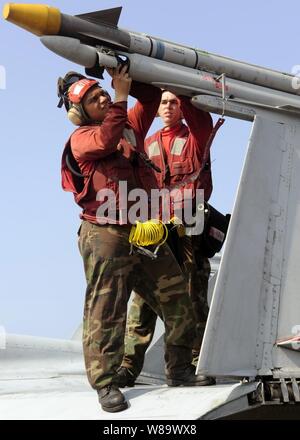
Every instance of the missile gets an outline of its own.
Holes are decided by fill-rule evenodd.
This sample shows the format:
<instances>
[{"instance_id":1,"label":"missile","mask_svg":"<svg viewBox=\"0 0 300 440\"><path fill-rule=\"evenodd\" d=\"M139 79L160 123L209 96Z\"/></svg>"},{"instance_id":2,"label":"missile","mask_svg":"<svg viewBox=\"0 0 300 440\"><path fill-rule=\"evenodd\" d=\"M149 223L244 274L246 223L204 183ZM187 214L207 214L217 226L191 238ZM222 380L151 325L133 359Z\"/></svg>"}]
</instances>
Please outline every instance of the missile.
<instances>
[{"instance_id":1,"label":"missile","mask_svg":"<svg viewBox=\"0 0 300 440\"><path fill-rule=\"evenodd\" d=\"M38 36L47 35L57 35L75 37L94 44L103 41L116 47L123 49L128 49L130 42L130 37L128 33L117 28L116 24L122 8L117 8L95 12L95 13L72 16L66 14L62 14L59 9L45 5L35 4L22 4L8 3L4 5L3 14L4 19L13 23Z\"/></svg>"},{"instance_id":2,"label":"missile","mask_svg":"<svg viewBox=\"0 0 300 440\"><path fill-rule=\"evenodd\" d=\"M300 108L299 89L293 87L293 75L273 70L195 49L147 35L117 28L121 8L117 8L72 16L61 13L59 9L44 5L35 5L9 3L4 6L3 15L5 19L41 37L42 43L50 50L72 61L85 67L88 74L101 77L101 67L115 67L123 58L128 62L130 75L136 80L156 85L187 96L208 95L249 105L299 113Z\"/></svg>"},{"instance_id":3,"label":"missile","mask_svg":"<svg viewBox=\"0 0 300 440\"><path fill-rule=\"evenodd\" d=\"M110 67L116 67L118 64L118 57L127 58L130 76L135 80L155 85L161 88L165 88L173 91L177 94L184 94L192 97L196 94L210 94L214 96L220 96L224 93L227 98L234 101L269 108L275 108L285 110L294 109L300 112L300 100L298 96L233 79L227 78L223 89L221 82L215 79L214 75L207 72L183 66L176 65L176 69L172 68L173 64L157 59L153 59L143 55L137 54L131 54L120 51L113 51L108 48L102 47L94 48L81 43L76 39L68 37L50 36L45 36L40 39L46 47L57 54L83 66L92 67L97 60L99 66Z\"/></svg>"},{"instance_id":4,"label":"missile","mask_svg":"<svg viewBox=\"0 0 300 440\"><path fill-rule=\"evenodd\" d=\"M197 95L192 97L191 101L194 106L203 110L207 112L211 112L216 113L222 115L222 114L243 120L251 122L255 119L256 113L253 109L247 107L247 106L232 102L224 102L221 98L209 95Z\"/></svg>"},{"instance_id":5,"label":"missile","mask_svg":"<svg viewBox=\"0 0 300 440\"><path fill-rule=\"evenodd\" d=\"M47 36L39 38L44 45L44 46L58 55L84 67L89 68L93 68L97 62L100 66L116 68L118 64L117 56L110 56L100 52L94 47L83 44L77 39L69 37L51 36Z\"/></svg>"}]
</instances>

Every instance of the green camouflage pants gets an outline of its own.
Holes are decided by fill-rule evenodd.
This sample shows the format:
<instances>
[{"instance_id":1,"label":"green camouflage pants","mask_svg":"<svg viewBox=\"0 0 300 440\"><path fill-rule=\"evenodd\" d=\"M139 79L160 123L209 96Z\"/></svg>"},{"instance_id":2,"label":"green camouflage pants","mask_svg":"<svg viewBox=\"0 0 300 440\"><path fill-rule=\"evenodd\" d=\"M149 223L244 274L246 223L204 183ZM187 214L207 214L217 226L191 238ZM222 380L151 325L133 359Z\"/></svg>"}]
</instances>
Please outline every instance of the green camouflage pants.
<instances>
[{"instance_id":1,"label":"green camouflage pants","mask_svg":"<svg viewBox=\"0 0 300 440\"><path fill-rule=\"evenodd\" d=\"M199 248L199 241L198 236L186 236L179 238L173 235L178 233L175 231L171 235L171 240L170 245L179 263L182 267L188 283L188 290L192 303L194 317L196 324L196 337L193 344L193 365L197 364L198 359L208 314L207 291L210 272L210 264L208 258L201 256L201 251ZM129 368L136 377L140 374L143 366L146 351L152 340L154 334L157 315L136 292L134 295L127 322L125 342L125 354L122 362L122 366Z\"/></svg>"},{"instance_id":2,"label":"green camouflage pants","mask_svg":"<svg viewBox=\"0 0 300 440\"><path fill-rule=\"evenodd\" d=\"M187 294L187 285L179 266L167 245L162 246L159 252L157 260L152 260L148 257L137 254L129 256L130 246L128 241L130 226L109 225L99 226L83 221L79 239L79 248L83 258L87 285L84 314L83 331L83 344L86 369L89 381L92 387L96 389L102 388L113 381L116 370L120 367L124 352L124 341L126 324L127 304L130 294L133 289L148 303L163 320L165 325L165 341L166 351L165 358L167 375L171 377L179 375L191 363L191 350L194 337L194 322L191 302Z\"/></svg>"}]
</instances>

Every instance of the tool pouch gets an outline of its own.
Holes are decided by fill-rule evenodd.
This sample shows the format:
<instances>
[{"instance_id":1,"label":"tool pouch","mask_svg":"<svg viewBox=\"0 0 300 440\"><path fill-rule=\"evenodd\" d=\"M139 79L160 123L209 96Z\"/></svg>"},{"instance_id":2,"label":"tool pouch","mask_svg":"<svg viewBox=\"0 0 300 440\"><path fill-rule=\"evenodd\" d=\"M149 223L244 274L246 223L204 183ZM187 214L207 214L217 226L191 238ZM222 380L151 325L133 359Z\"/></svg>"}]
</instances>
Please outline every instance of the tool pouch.
<instances>
[{"instance_id":1,"label":"tool pouch","mask_svg":"<svg viewBox=\"0 0 300 440\"><path fill-rule=\"evenodd\" d=\"M228 228L231 215L229 214L224 215L207 203L205 201L205 218L204 229L200 237L200 244L201 254L205 257L211 258L218 252L220 251L222 247L225 240Z\"/></svg>"}]
</instances>

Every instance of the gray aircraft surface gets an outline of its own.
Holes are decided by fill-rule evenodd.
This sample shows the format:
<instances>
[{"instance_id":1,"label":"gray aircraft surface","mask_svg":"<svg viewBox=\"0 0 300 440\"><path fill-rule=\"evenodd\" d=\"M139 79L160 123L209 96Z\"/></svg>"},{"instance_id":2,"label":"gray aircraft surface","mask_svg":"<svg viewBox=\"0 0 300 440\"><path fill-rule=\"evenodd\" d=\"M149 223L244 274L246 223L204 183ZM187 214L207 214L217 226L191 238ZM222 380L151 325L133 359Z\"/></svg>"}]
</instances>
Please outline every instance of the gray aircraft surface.
<instances>
[{"instance_id":1,"label":"gray aircraft surface","mask_svg":"<svg viewBox=\"0 0 300 440\"><path fill-rule=\"evenodd\" d=\"M85 67L88 74L101 78L103 67L112 67L120 63L127 63L131 77L190 97L195 106L211 112L249 121L253 124L226 241L218 270L211 280L211 304L197 371L217 378L216 386L168 388L164 383L162 363L162 343L160 338L150 347L138 387L124 390L130 401L130 409L109 417L119 419L300 418L300 298L298 291L300 280L298 265L300 258L300 103L298 79L290 75L187 47L146 35L118 28L119 8L74 16L62 15L58 9L42 5L27 5L7 4L3 11L4 18L40 36L43 44L52 51ZM20 336L8 335L3 338L0 372L0 418L68 419L107 418L100 410L94 392L90 390L85 377L81 346L78 340L63 341Z\"/></svg>"}]
</instances>

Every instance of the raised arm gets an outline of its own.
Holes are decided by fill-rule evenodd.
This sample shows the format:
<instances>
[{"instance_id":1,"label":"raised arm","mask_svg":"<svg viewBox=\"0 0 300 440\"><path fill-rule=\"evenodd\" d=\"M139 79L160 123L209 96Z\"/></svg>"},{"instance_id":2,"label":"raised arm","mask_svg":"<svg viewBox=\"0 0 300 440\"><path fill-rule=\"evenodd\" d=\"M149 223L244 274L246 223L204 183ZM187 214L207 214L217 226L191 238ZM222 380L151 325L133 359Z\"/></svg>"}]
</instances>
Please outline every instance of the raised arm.
<instances>
[{"instance_id":1,"label":"raised arm","mask_svg":"<svg viewBox=\"0 0 300 440\"><path fill-rule=\"evenodd\" d=\"M194 141L197 145L199 153L203 153L203 149L204 149L210 134L213 128L213 122L210 114L209 113L196 108L192 105L189 98L184 96L179 96L180 104L181 109L185 120L188 126L190 131L190 135Z\"/></svg>"},{"instance_id":2,"label":"raised arm","mask_svg":"<svg viewBox=\"0 0 300 440\"><path fill-rule=\"evenodd\" d=\"M76 130L71 137L71 146L74 157L80 160L98 160L107 156L115 152L123 132L127 119L127 102L117 102L119 103L112 104L103 122L99 125L83 126Z\"/></svg>"},{"instance_id":3,"label":"raised arm","mask_svg":"<svg viewBox=\"0 0 300 440\"><path fill-rule=\"evenodd\" d=\"M133 129L144 139L157 113L161 98L161 90L156 87L135 81L133 81L130 91L130 95L137 99L137 101L133 108L128 111L128 120Z\"/></svg>"},{"instance_id":4,"label":"raised arm","mask_svg":"<svg viewBox=\"0 0 300 440\"><path fill-rule=\"evenodd\" d=\"M115 152L124 130L127 119L127 100L132 81L126 72L126 68L121 67L111 72L113 80L115 92L114 102L109 108L103 119L97 124L83 126L74 133L71 138L71 147L75 158L81 160L98 160ZM101 101L96 100L94 105L97 113L99 106L101 110Z\"/></svg>"}]
</instances>

